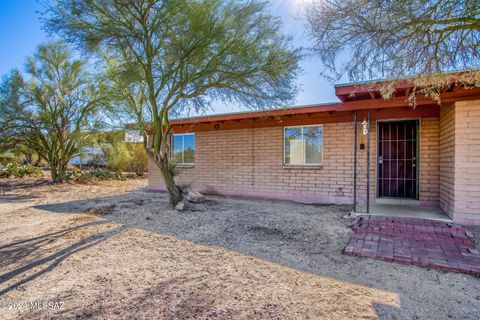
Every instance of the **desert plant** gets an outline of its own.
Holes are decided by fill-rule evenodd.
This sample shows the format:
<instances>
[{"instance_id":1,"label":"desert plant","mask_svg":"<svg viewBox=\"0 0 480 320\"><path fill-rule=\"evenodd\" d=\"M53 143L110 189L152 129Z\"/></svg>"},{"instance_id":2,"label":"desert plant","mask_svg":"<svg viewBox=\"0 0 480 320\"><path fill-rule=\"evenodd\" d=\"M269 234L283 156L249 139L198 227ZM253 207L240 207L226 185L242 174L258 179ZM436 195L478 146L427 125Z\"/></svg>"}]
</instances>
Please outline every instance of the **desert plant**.
<instances>
[{"instance_id":1,"label":"desert plant","mask_svg":"<svg viewBox=\"0 0 480 320\"><path fill-rule=\"evenodd\" d=\"M101 109L107 101L106 92L102 83L101 77L91 74L86 61L74 59L73 55L66 45L60 42L55 42L39 46L33 56L27 60L25 76L16 70L7 75L0 84L0 141L8 146L22 145L27 147L39 157L47 161L51 172L53 182L61 182L65 180L65 172L68 163L73 156L78 153L85 136L82 132L95 130L99 123L98 118Z\"/></svg>"},{"instance_id":2,"label":"desert plant","mask_svg":"<svg viewBox=\"0 0 480 320\"><path fill-rule=\"evenodd\" d=\"M82 174L83 175L91 177L95 179L96 180L125 180L124 176L119 172L116 172L102 169L98 169L96 170L87 172Z\"/></svg>"},{"instance_id":3,"label":"desert plant","mask_svg":"<svg viewBox=\"0 0 480 320\"><path fill-rule=\"evenodd\" d=\"M292 48L288 37L281 34L280 19L270 16L267 2L256 0L247 1L219 0L194 1L186 0L163 1L159 0L145 1L104 0L89 1L59 0L49 4L46 14L46 29L88 50L94 50L102 56L107 55L114 60L117 70L111 78L112 82L121 81L118 86L123 92L121 99L128 105L140 125L150 123L153 127L152 145L148 146L148 154L160 170L172 204L178 203L183 197L181 191L175 183L170 167L170 140L171 126L169 117L191 109L202 112L208 109L212 100L222 98L254 108L274 107L292 101L296 92L295 78L298 70L299 52ZM148 128L142 127L143 133Z\"/></svg>"},{"instance_id":4,"label":"desert plant","mask_svg":"<svg viewBox=\"0 0 480 320\"><path fill-rule=\"evenodd\" d=\"M127 147L126 143L120 142L116 142L116 143L105 145L102 147L105 157L107 164L106 166L109 170L119 172L128 171L128 167L132 157L128 148Z\"/></svg>"},{"instance_id":5,"label":"desert plant","mask_svg":"<svg viewBox=\"0 0 480 320\"><path fill-rule=\"evenodd\" d=\"M43 176L43 173L41 169L32 165L28 164L19 166L19 165L13 163L9 163L5 166L0 166L0 178L9 178L13 176L13 177L18 178L22 178L26 176L33 176L38 177Z\"/></svg>"},{"instance_id":6,"label":"desert plant","mask_svg":"<svg viewBox=\"0 0 480 320\"><path fill-rule=\"evenodd\" d=\"M107 163L106 167L111 171L122 172L134 172L138 176L142 176L147 170L147 163L148 156L142 144L135 143L116 142L112 144L107 144L102 147Z\"/></svg>"},{"instance_id":7,"label":"desert plant","mask_svg":"<svg viewBox=\"0 0 480 320\"><path fill-rule=\"evenodd\" d=\"M128 147L130 154L130 160L128 164L127 171L133 172L138 176L143 176L147 170L148 164L148 156L145 149L143 145L139 143L129 143Z\"/></svg>"}]
</instances>

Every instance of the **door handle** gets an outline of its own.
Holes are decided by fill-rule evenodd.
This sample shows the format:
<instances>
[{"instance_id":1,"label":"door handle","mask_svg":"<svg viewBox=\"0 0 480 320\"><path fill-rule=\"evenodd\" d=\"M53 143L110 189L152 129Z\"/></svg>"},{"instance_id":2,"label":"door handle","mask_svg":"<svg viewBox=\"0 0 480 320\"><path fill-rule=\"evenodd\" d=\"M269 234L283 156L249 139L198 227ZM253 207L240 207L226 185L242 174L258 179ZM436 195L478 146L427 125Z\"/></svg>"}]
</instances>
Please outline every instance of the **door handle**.
<instances>
[{"instance_id":1,"label":"door handle","mask_svg":"<svg viewBox=\"0 0 480 320\"><path fill-rule=\"evenodd\" d=\"M380 165L381 164L383 163L383 156L382 155L380 156L379 157L378 161Z\"/></svg>"}]
</instances>

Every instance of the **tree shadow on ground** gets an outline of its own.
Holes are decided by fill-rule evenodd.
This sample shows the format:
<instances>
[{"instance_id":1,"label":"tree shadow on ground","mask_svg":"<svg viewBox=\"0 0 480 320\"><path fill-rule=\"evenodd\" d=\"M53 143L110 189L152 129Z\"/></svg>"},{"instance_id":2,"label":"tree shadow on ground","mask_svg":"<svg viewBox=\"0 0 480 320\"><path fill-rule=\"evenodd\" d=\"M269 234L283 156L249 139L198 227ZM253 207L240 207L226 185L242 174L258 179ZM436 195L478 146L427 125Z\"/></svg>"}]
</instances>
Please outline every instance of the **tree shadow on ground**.
<instances>
[{"instance_id":1,"label":"tree shadow on ground","mask_svg":"<svg viewBox=\"0 0 480 320\"><path fill-rule=\"evenodd\" d=\"M22 194L14 193L10 193L8 194L4 194L0 195L0 201L5 202L26 202L30 200L37 199L40 197L34 194Z\"/></svg>"},{"instance_id":2,"label":"tree shadow on ground","mask_svg":"<svg viewBox=\"0 0 480 320\"><path fill-rule=\"evenodd\" d=\"M142 190L138 190L134 191L126 192L121 195L109 196L87 199L77 200L73 200L69 201L50 204L44 204L32 206L32 208L48 211L53 213L72 214L81 214L88 213L89 209L96 208L101 208L103 205L108 206L115 205L119 203L128 203L134 205L142 205L139 201L135 199L139 192L145 192Z\"/></svg>"},{"instance_id":3,"label":"tree shadow on ground","mask_svg":"<svg viewBox=\"0 0 480 320\"><path fill-rule=\"evenodd\" d=\"M26 277L13 283L0 291L0 297L19 286L34 280L44 274L51 271L56 267L64 260L75 253L92 247L121 232L127 228L126 226L119 226L97 233L95 233L47 256L36 258L26 260L24 265L7 272L0 274L0 284L4 283L33 270L41 269ZM70 228L44 235L7 244L0 247L0 257L3 270L7 266L15 263L20 262L35 251L48 244L68 235L69 233L92 226L109 223L106 221L97 221Z\"/></svg>"},{"instance_id":4,"label":"tree shadow on ground","mask_svg":"<svg viewBox=\"0 0 480 320\"><path fill-rule=\"evenodd\" d=\"M49 180L45 179L27 180L17 179L13 180L5 179L0 179L0 200L7 202L20 202L35 199L40 197L34 193L24 193L18 191L28 189L49 185L53 183Z\"/></svg>"},{"instance_id":5,"label":"tree shadow on ground","mask_svg":"<svg viewBox=\"0 0 480 320\"><path fill-rule=\"evenodd\" d=\"M109 220L190 241L203 244L218 246L245 255L267 260L282 265L321 276L397 293L402 296L402 305L400 309L373 302L372 306L380 317L405 319L410 318L424 318L425 312L419 305L428 305L430 309L435 308L437 314L447 314L454 304L444 291L453 282L456 286L453 291L472 298L464 300L462 307L454 316L465 316L468 309L477 302L474 295L476 279L466 278L462 275L450 274L446 275L437 271L388 263L376 260L345 256L342 251L350 235L349 220L341 218L347 212L342 208L331 206L318 207L277 201L267 201L257 200L240 203L234 199L215 197L203 204L195 205L195 210L180 212L173 211L169 206L165 195L149 193L148 197L138 191L133 191L117 196L111 196L94 199L67 201L63 203L36 206L36 208L55 213L85 213L89 207L95 206L99 207L117 204L114 214L104 216ZM411 297L408 288L416 287L419 293ZM333 228L328 224L335 224ZM325 218L320 215L330 216Z\"/></svg>"},{"instance_id":6,"label":"tree shadow on ground","mask_svg":"<svg viewBox=\"0 0 480 320\"><path fill-rule=\"evenodd\" d=\"M61 238L77 230L91 226L108 223L105 221L93 221L88 223L68 228L58 231L42 235L35 237L17 241L2 245L0 245L0 268L6 268L10 265L18 262L27 257L33 258L32 257L36 251Z\"/></svg>"}]
</instances>

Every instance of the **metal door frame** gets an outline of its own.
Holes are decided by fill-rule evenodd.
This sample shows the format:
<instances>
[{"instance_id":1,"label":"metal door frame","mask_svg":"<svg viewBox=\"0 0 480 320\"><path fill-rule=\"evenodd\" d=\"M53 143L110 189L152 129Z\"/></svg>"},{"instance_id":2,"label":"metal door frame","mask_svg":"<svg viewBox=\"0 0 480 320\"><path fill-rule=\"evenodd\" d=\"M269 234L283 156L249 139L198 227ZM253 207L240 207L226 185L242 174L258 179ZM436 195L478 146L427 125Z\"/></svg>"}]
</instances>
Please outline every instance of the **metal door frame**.
<instances>
[{"instance_id":1,"label":"metal door frame","mask_svg":"<svg viewBox=\"0 0 480 320\"><path fill-rule=\"evenodd\" d=\"M419 200L420 192L420 176L419 172L420 164L420 140L421 134L420 130L421 126L421 118L404 118L400 119L388 119L376 120L376 149L375 153L376 157L376 180L376 190L375 194L377 199L382 199L413 200ZM379 127L378 123L400 122L404 122L407 121L416 121L416 172L416 193L415 198L410 198L388 197L379 196L379 165L378 161L379 157Z\"/></svg>"}]
</instances>

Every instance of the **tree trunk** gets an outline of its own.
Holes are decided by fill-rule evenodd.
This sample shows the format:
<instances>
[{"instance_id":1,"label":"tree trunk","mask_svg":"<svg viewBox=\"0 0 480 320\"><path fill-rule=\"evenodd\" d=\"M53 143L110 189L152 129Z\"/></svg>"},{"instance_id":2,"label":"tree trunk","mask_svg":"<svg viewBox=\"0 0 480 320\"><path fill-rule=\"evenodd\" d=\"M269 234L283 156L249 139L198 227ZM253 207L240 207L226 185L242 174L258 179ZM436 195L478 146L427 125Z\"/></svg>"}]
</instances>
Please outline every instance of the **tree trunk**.
<instances>
[{"instance_id":1,"label":"tree trunk","mask_svg":"<svg viewBox=\"0 0 480 320\"><path fill-rule=\"evenodd\" d=\"M168 166L164 167L160 167L160 168L163 178L165 186L169 194L169 199L171 204L175 206L175 205L183 200L182 190L177 186L174 180L174 177L171 170Z\"/></svg>"},{"instance_id":2,"label":"tree trunk","mask_svg":"<svg viewBox=\"0 0 480 320\"><path fill-rule=\"evenodd\" d=\"M53 182L56 183L60 182L59 181L58 178L59 180L57 168L54 166L50 166L51 177Z\"/></svg>"},{"instance_id":3,"label":"tree trunk","mask_svg":"<svg viewBox=\"0 0 480 320\"><path fill-rule=\"evenodd\" d=\"M28 165L29 164L31 165L33 162L33 154L31 153L25 153L25 159Z\"/></svg>"},{"instance_id":4,"label":"tree trunk","mask_svg":"<svg viewBox=\"0 0 480 320\"><path fill-rule=\"evenodd\" d=\"M183 200L183 196L182 191L176 184L174 180L174 175L170 167L168 155L163 156L159 154L154 152L153 149L147 149L147 153L149 156L155 163L159 169L162 175L165 187L169 195L169 199L170 203L174 206Z\"/></svg>"},{"instance_id":5,"label":"tree trunk","mask_svg":"<svg viewBox=\"0 0 480 320\"><path fill-rule=\"evenodd\" d=\"M49 164L51 169L50 168L52 180L55 183L60 183L65 181L65 165L64 167L61 163L61 161L58 162L54 161L56 162L52 162Z\"/></svg>"}]
</instances>

